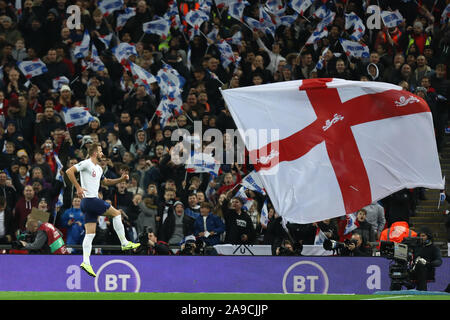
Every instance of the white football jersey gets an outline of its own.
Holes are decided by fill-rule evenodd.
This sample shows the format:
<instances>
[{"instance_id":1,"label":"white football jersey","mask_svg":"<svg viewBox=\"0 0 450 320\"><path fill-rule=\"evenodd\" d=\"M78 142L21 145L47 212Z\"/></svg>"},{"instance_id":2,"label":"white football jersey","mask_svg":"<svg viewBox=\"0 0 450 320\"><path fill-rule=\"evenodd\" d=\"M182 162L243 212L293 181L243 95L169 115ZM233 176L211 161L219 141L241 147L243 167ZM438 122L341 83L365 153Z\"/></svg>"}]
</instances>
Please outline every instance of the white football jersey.
<instances>
[{"instance_id":1,"label":"white football jersey","mask_svg":"<svg viewBox=\"0 0 450 320\"><path fill-rule=\"evenodd\" d=\"M83 193L86 198L91 198L98 197L98 191L100 186L100 182L103 174L103 170L100 165L96 165L92 162L90 158L75 164L75 167L80 174L81 188L88 190Z\"/></svg>"}]
</instances>

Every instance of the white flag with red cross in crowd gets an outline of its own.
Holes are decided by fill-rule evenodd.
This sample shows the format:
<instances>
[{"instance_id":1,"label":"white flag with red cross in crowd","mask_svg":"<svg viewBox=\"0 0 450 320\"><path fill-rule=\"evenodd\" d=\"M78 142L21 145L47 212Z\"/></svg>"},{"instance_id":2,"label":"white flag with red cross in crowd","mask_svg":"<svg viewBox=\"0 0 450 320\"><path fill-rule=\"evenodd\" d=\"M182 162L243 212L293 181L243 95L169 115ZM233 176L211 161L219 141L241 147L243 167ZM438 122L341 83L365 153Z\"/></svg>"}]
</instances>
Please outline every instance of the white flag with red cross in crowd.
<instances>
[{"instance_id":1,"label":"white flag with red cross in crowd","mask_svg":"<svg viewBox=\"0 0 450 320\"><path fill-rule=\"evenodd\" d=\"M225 90L221 91L226 103L249 152L250 160L258 173L276 211L289 222L305 224L341 216L354 212L401 189L421 187L433 189L443 189L441 169L438 156L431 112L425 101L395 85L379 82L350 81L332 78L299 80ZM257 143L249 141L245 135L250 130L277 130L279 134Z\"/></svg>"}]
</instances>

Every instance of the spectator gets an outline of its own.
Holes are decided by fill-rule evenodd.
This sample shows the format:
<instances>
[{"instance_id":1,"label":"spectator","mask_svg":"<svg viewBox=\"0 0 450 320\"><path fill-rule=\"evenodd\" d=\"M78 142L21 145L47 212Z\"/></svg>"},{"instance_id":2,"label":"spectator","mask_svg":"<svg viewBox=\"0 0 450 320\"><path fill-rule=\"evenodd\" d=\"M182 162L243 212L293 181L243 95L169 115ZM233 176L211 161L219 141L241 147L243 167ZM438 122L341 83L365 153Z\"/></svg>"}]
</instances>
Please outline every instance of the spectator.
<instances>
[{"instance_id":1,"label":"spectator","mask_svg":"<svg viewBox=\"0 0 450 320\"><path fill-rule=\"evenodd\" d=\"M14 209L15 223L17 227L20 231L25 231L25 226L26 220L31 211L33 207L37 207L38 203L38 199L35 194L33 187L30 185L26 185L23 190L23 194L18 200L16 204Z\"/></svg>"},{"instance_id":2,"label":"spectator","mask_svg":"<svg viewBox=\"0 0 450 320\"><path fill-rule=\"evenodd\" d=\"M194 219L185 214L184 206L181 201L176 201L173 206L168 209L167 218L162 220L163 222L159 229L160 239L170 245L179 245L186 236L193 234Z\"/></svg>"},{"instance_id":3,"label":"spectator","mask_svg":"<svg viewBox=\"0 0 450 320\"><path fill-rule=\"evenodd\" d=\"M200 216L196 218L193 227L195 236L200 238L205 244L209 246L213 246L220 243L220 238L221 234L225 232L225 226L220 218L211 212L212 208L211 204L208 202L202 202L200 206Z\"/></svg>"},{"instance_id":4,"label":"spectator","mask_svg":"<svg viewBox=\"0 0 450 320\"><path fill-rule=\"evenodd\" d=\"M379 239L381 233L385 226L386 222L385 215L385 211L383 207L377 202L373 202L372 204L368 205L363 208L366 212L366 221L370 224L372 228L372 232L374 235L375 239Z\"/></svg>"},{"instance_id":5,"label":"spectator","mask_svg":"<svg viewBox=\"0 0 450 320\"><path fill-rule=\"evenodd\" d=\"M12 211L6 207L6 201L4 197L0 197L0 244L8 244L12 242L15 238L15 229L16 231L14 220L14 216Z\"/></svg>"},{"instance_id":6,"label":"spectator","mask_svg":"<svg viewBox=\"0 0 450 320\"><path fill-rule=\"evenodd\" d=\"M72 203L72 208L65 210L61 217L61 221L60 223L61 227L67 229L66 245L81 245L83 240L84 232L84 222L85 224L84 213L80 210L81 199L77 197L74 197ZM72 250L69 248L70 253L81 253L77 250Z\"/></svg>"}]
</instances>

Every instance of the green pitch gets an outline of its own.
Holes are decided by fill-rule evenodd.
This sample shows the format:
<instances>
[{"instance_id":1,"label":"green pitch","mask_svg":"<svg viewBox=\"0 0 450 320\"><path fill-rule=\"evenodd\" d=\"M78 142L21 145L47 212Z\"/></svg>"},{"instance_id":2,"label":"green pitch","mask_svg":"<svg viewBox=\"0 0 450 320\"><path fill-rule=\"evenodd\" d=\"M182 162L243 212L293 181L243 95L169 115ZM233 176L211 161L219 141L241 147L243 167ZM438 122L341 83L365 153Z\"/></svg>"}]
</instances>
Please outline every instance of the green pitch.
<instances>
[{"instance_id":1,"label":"green pitch","mask_svg":"<svg viewBox=\"0 0 450 320\"><path fill-rule=\"evenodd\" d=\"M6 292L0 292L0 300L241 300L336 300L450 300L450 295L444 293L443 295L413 295L400 293L396 295L391 294L387 295L350 295L328 294L256 294L234 293L117 293L95 292Z\"/></svg>"}]
</instances>

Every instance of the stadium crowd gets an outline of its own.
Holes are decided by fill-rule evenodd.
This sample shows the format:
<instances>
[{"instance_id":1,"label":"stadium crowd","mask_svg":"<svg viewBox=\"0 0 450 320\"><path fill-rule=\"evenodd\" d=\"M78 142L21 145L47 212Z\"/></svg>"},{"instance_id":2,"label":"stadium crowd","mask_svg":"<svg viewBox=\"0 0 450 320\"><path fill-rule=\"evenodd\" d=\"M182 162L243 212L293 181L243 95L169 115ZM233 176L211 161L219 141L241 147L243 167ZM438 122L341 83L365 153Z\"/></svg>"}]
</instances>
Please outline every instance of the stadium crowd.
<instances>
[{"instance_id":1,"label":"stadium crowd","mask_svg":"<svg viewBox=\"0 0 450 320\"><path fill-rule=\"evenodd\" d=\"M394 83L424 98L430 106L435 126L438 151L442 151L448 119L448 102L450 86L447 66L450 61L450 25L448 16L441 17L449 2L444 0L388 0L370 1L350 0L316 1L303 13L287 24L277 24L273 33L255 29L232 17L225 1L178 1L180 23L173 25L168 36L143 32L143 24L163 17L172 7L167 0L124 0L122 8L105 16L95 0L34 0L16 1L0 0L0 169L0 196L5 199L0 222L0 244L12 243L25 228L27 217L35 207L51 213L49 221L62 231L67 244L81 244L84 234L84 219L78 196L63 171L86 158L86 147L97 142L103 147L104 157L101 161L105 177L116 178L126 171L131 179L114 187L101 188L100 195L122 211L128 239L136 242L148 226L159 240L171 245L179 245L188 236L193 235L211 245L222 243L243 244L271 244L277 247L288 238L293 245L314 243L317 227L329 238L341 241L356 232L362 234L363 243L378 240L383 229L398 221L407 221L414 214L417 201L424 198L424 189L402 190L357 212L354 231L344 234L349 222L345 216L308 225L288 224L284 229L281 217L268 205L268 223L261 223L261 213L266 196L249 189L246 196L254 202L234 196L243 180L252 170L251 164L222 164L216 178L207 173L187 172L185 166L173 163L170 152L176 142L171 141L171 133L179 127L194 131L194 121L201 121L203 132L212 127L224 131L237 128L219 92L223 89L300 79L325 77ZM128 56L128 60L155 76L167 63L184 79L181 96L183 111L163 120L157 110L163 97L160 83L139 81L127 64L119 61L113 51L121 42L135 46L136 53ZM361 57L347 54L339 39L351 39L352 29L346 27L345 13L355 12L365 23L369 16L365 8L377 4L382 10L399 11L405 19L397 26L388 28L382 23L379 29L365 29L359 41L369 47L369 55ZM274 8L274 2L285 8L284 16L294 16L295 10L283 1L248 1L241 15L259 21L262 7ZM328 34L310 44L306 44L320 19L313 14L323 5L336 14L331 24L327 26ZM108 218L100 216L94 244L120 244ZM93 53L77 58L85 30L89 33L92 46L96 48L104 68L96 68L91 64ZM197 31L184 20L189 10L200 10L210 5L209 18ZM86 107L92 117L83 126L66 122L66 111L76 107ZM40 59L48 69L41 74L27 78L18 63ZM81 7L81 29L69 28L67 8L71 3ZM220 49L221 39L229 43L233 53L230 64ZM118 17L127 12L124 8L135 8L135 13L118 27ZM68 79L62 85L54 79Z\"/></svg>"}]
</instances>

